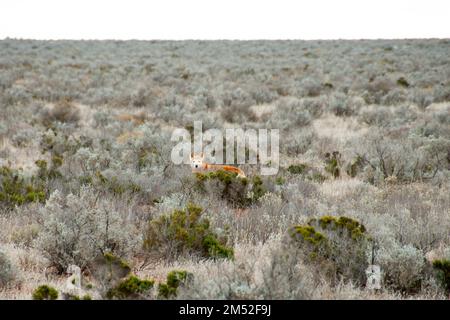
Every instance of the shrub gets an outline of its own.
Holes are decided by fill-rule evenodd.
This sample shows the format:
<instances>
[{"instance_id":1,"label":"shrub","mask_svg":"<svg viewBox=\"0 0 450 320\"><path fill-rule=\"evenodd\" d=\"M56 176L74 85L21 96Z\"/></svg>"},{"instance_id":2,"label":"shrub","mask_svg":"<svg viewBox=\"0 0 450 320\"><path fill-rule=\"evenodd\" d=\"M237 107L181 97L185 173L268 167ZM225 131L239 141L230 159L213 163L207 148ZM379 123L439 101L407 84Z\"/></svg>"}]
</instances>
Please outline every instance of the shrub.
<instances>
[{"instance_id":1,"label":"shrub","mask_svg":"<svg viewBox=\"0 0 450 320\"><path fill-rule=\"evenodd\" d=\"M306 225L299 225L291 227L288 232L290 236L288 241L293 241L294 246L300 246L305 256L306 261L331 278L332 283L339 281L341 277L345 280L352 280L356 283L363 284L365 279L365 271L368 264L366 254L370 239L366 233L365 227L355 220L347 217L321 216L323 217L310 219Z\"/></svg>"},{"instance_id":2,"label":"shrub","mask_svg":"<svg viewBox=\"0 0 450 320\"><path fill-rule=\"evenodd\" d=\"M177 291L176 299L223 299L228 300L259 299L310 299L314 297L318 284L313 273L303 265L296 252L285 247L278 241L271 239L265 246L260 245L242 248L243 253L235 261L221 261L213 263L206 263L199 265L188 285L180 286Z\"/></svg>"},{"instance_id":3,"label":"shrub","mask_svg":"<svg viewBox=\"0 0 450 320\"><path fill-rule=\"evenodd\" d=\"M442 260L434 260L432 263L433 267L437 272L437 277L440 281L447 292L450 292L450 260L444 259L440 259Z\"/></svg>"},{"instance_id":4,"label":"shrub","mask_svg":"<svg viewBox=\"0 0 450 320\"><path fill-rule=\"evenodd\" d=\"M2 252L0 252L0 288L6 287L6 286L12 282L15 278L14 270L9 260L6 255Z\"/></svg>"},{"instance_id":5,"label":"shrub","mask_svg":"<svg viewBox=\"0 0 450 320\"><path fill-rule=\"evenodd\" d=\"M284 153L290 156L296 156L302 154L306 152L310 149L312 144L316 141L316 135L315 131L309 130L303 128L296 134L287 136L280 141L280 152L284 154Z\"/></svg>"},{"instance_id":6,"label":"shrub","mask_svg":"<svg viewBox=\"0 0 450 320\"><path fill-rule=\"evenodd\" d=\"M22 205L31 202L43 202L46 197L43 185L37 181L37 179L32 177L27 179L19 174L19 172L8 167L5 166L0 169L0 205L1 205L7 208L11 208L17 205Z\"/></svg>"},{"instance_id":7,"label":"shrub","mask_svg":"<svg viewBox=\"0 0 450 320\"><path fill-rule=\"evenodd\" d=\"M130 181L120 181L115 175L109 179L104 176L101 172L97 171L95 175L97 179L96 181L101 188L99 189L107 190L113 194L117 196L125 194L135 194L141 192L141 187L138 185Z\"/></svg>"},{"instance_id":8,"label":"shrub","mask_svg":"<svg viewBox=\"0 0 450 320\"><path fill-rule=\"evenodd\" d=\"M259 199L266 192L266 188L262 180L259 176L254 176L250 182L248 178L239 178L236 173L227 172L222 170L204 173L196 173L196 187L201 192L211 192L219 196L219 198L226 201L233 206L238 207L245 207L250 205Z\"/></svg>"},{"instance_id":9,"label":"shrub","mask_svg":"<svg viewBox=\"0 0 450 320\"><path fill-rule=\"evenodd\" d=\"M392 79L385 77L378 77L374 79L371 79L367 85L366 89L367 89L366 93L364 97L368 104L380 104L382 98L395 88L395 83Z\"/></svg>"},{"instance_id":10,"label":"shrub","mask_svg":"<svg viewBox=\"0 0 450 320\"><path fill-rule=\"evenodd\" d=\"M56 300L58 297L58 291L52 287L47 285L42 285L37 288L34 291L32 295L33 300Z\"/></svg>"},{"instance_id":11,"label":"shrub","mask_svg":"<svg viewBox=\"0 0 450 320\"><path fill-rule=\"evenodd\" d=\"M338 151L334 151L334 152L325 154L325 159L326 157L325 164L326 162L325 170L329 173L335 178L338 178L340 175L340 167L341 167L340 163L340 159L341 155Z\"/></svg>"},{"instance_id":12,"label":"shrub","mask_svg":"<svg viewBox=\"0 0 450 320\"><path fill-rule=\"evenodd\" d=\"M92 276L97 285L97 288L101 296L107 297L108 293L112 289L118 286L121 280L130 275L131 269L126 261L108 252L103 254L99 254L92 262L90 268L89 268ZM92 284L87 286L92 288Z\"/></svg>"},{"instance_id":13,"label":"shrub","mask_svg":"<svg viewBox=\"0 0 450 320\"><path fill-rule=\"evenodd\" d=\"M422 137L412 134L406 138L396 139L389 137L376 137L368 138L367 144L361 147L366 151L363 153L357 153L361 158L365 169L369 169L377 175L368 176L367 179L372 183L377 183L382 182L389 177L394 177L400 182L406 182L425 181L433 179L438 173L446 168L446 151L450 147L450 142L446 139L431 137Z\"/></svg>"},{"instance_id":14,"label":"shrub","mask_svg":"<svg viewBox=\"0 0 450 320\"><path fill-rule=\"evenodd\" d=\"M288 170L289 173L297 175L298 174L302 174L306 170L307 166L306 164L299 164L297 165L290 165L287 170Z\"/></svg>"},{"instance_id":15,"label":"shrub","mask_svg":"<svg viewBox=\"0 0 450 320\"><path fill-rule=\"evenodd\" d=\"M291 129L296 129L300 127L304 127L309 125L313 119L313 117L319 116L321 112L321 100L318 98L309 98L299 99L291 97L286 97L277 101L276 106L276 110L270 114L264 115L264 119L268 119L267 123L270 127L282 129L286 130ZM290 115L290 117L286 117L286 113Z\"/></svg>"},{"instance_id":16,"label":"shrub","mask_svg":"<svg viewBox=\"0 0 450 320\"><path fill-rule=\"evenodd\" d=\"M62 156L56 155L52 156L52 160L50 168L48 168L48 166L47 161L43 160L39 160L35 161L35 163L38 168L38 170L37 177L43 181L49 180L57 178L62 177L62 175L58 170L58 168L62 165L63 161L63 160Z\"/></svg>"},{"instance_id":17,"label":"shrub","mask_svg":"<svg viewBox=\"0 0 450 320\"><path fill-rule=\"evenodd\" d=\"M397 83L399 86L406 87L406 88L410 86L409 82L403 77L401 77L397 79Z\"/></svg>"},{"instance_id":18,"label":"shrub","mask_svg":"<svg viewBox=\"0 0 450 320\"><path fill-rule=\"evenodd\" d=\"M53 108L49 107L45 108L41 111L41 118L44 124L47 126L51 125L53 121L58 121L62 123L77 123L80 119L80 112L79 108L74 105L70 99L63 99L54 104Z\"/></svg>"},{"instance_id":19,"label":"shrub","mask_svg":"<svg viewBox=\"0 0 450 320\"><path fill-rule=\"evenodd\" d=\"M423 252L411 245L410 244L402 245L394 241L391 245L381 248L377 259L384 273L384 282L387 287L407 294L416 293L420 290L422 282L424 278L425 258Z\"/></svg>"},{"instance_id":20,"label":"shrub","mask_svg":"<svg viewBox=\"0 0 450 320\"><path fill-rule=\"evenodd\" d=\"M149 251L158 252L168 258L175 258L182 254L196 254L202 257L223 258L233 258L233 249L225 246L226 239L218 239L218 235L211 230L210 223L208 219L202 217L203 209L190 203L184 210L175 210L169 215L163 215L158 218L151 221L145 234L144 247Z\"/></svg>"},{"instance_id":21,"label":"shrub","mask_svg":"<svg viewBox=\"0 0 450 320\"><path fill-rule=\"evenodd\" d=\"M356 107L360 106L361 102L360 102L355 98L350 98L345 94L341 92L334 92L329 98L327 104L327 110L337 116L351 116L355 111Z\"/></svg>"},{"instance_id":22,"label":"shrub","mask_svg":"<svg viewBox=\"0 0 450 320\"><path fill-rule=\"evenodd\" d=\"M106 297L109 299L135 299L143 297L149 290L153 288L154 280L148 280L150 279L142 280L134 275L130 275L127 279L121 281L116 287L112 288L107 292Z\"/></svg>"},{"instance_id":23,"label":"shrub","mask_svg":"<svg viewBox=\"0 0 450 320\"><path fill-rule=\"evenodd\" d=\"M361 156L358 155L348 164L346 170L347 174L351 177L356 177L356 175L360 172L361 172L364 167L364 162Z\"/></svg>"},{"instance_id":24,"label":"shrub","mask_svg":"<svg viewBox=\"0 0 450 320\"><path fill-rule=\"evenodd\" d=\"M420 109L424 110L435 101L431 91L430 90L424 89L415 89L411 94L411 98L410 98L413 102L417 104L417 105Z\"/></svg>"},{"instance_id":25,"label":"shrub","mask_svg":"<svg viewBox=\"0 0 450 320\"><path fill-rule=\"evenodd\" d=\"M277 94L273 92L266 88L262 87L262 88L255 89L251 94L252 98L255 100L256 104L260 104L269 103L273 101L276 98Z\"/></svg>"},{"instance_id":26,"label":"shrub","mask_svg":"<svg viewBox=\"0 0 450 320\"><path fill-rule=\"evenodd\" d=\"M313 78L306 78L301 81L299 85L304 95L310 97L314 97L319 96L323 88L322 84L320 82Z\"/></svg>"},{"instance_id":27,"label":"shrub","mask_svg":"<svg viewBox=\"0 0 450 320\"><path fill-rule=\"evenodd\" d=\"M64 293L63 294L63 300L92 300L92 297L88 294L82 296L82 297L75 295Z\"/></svg>"},{"instance_id":28,"label":"shrub","mask_svg":"<svg viewBox=\"0 0 450 320\"><path fill-rule=\"evenodd\" d=\"M101 253L109 252L124 257L132 254L140 241L136 228L125 218L128 214L126 208L120 207L117 201L107 198L88 187L81 187L79 196L71 194L64 196L58 191L53 192L40 213L42 217L42 226L35 244L50 261L60 274L65 271L68 265L75 264L83 269Z\"/></svg>"},{"instance_id":29,"label":"shrub","mask_svg":"<svg viewBox=\"0 0 450 320\"><path fill-rule=\"evenodd\" d=\"M179 286L185 284L192 276L192 274L186 271L178 270L173 270L167 274L167 279L166 283L162 283L158 285L158 296L167 299L177 296L177 290Z\"/></svg>"}]
</instances>

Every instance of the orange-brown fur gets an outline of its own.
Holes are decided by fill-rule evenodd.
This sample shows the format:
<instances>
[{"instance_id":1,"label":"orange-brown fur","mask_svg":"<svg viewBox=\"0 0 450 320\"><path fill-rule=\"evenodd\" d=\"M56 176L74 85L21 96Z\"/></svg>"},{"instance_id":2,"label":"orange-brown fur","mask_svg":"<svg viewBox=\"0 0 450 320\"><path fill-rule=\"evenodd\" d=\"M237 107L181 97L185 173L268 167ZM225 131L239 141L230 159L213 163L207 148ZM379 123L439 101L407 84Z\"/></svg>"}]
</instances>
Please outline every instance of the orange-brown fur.
<instances>
[{"instance_id":1,"label":"orange-brown fur","mask_svg":"<svg viewBox=\"0 0 450 320\"><path fill-rule=\"evenodd\" d=\"M232 166L228 165L224 165L210 164L204 161L204 157L202 152L200 155L191 155L191 167L193 172L211 171L218 170L222 170L235 173L240 177L244 178L245 177L246 177L244 172L239 168Z\"/></svg>"}]
</instances>

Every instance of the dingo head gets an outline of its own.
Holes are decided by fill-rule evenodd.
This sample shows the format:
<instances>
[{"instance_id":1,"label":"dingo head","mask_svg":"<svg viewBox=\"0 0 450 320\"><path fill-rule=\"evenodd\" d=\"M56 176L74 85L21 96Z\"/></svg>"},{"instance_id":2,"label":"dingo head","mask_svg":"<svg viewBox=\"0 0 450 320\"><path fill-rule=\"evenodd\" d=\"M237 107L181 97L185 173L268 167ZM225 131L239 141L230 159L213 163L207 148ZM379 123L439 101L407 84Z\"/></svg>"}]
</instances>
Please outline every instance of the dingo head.
<instances>
[{"instance_id":1,"label":"dingo head","mask_svg":"<svg viewBox=\"0 0 450 320\"><path fill-rule=\"evenodd\" d=\"M193 172L200 171L203 169L204 165L204 155L202 151L200 154L191 154L190 157L191 168Z\"/></svg>"}]
</instances>

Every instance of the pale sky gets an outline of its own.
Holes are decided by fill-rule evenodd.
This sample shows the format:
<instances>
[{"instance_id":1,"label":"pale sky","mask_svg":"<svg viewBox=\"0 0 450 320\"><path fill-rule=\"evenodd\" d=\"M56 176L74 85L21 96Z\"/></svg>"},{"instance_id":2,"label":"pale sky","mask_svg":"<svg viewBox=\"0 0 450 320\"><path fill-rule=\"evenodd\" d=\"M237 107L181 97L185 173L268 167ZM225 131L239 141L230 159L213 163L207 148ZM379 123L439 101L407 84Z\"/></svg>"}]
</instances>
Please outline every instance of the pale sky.
<instances>
[{"instance_id":1,"label":"pale sky","mask_svg":"<svg viewBox=\"0 0 450 320\"><path fill-rule=\"evenodd\" d=\"M242 39L368 39L383 38L387 39L410 38L450 38L450 0L378 0L374 1L356 0L171 0L32 0L0 0L0 38L55 39Z\"/></svg>"}]
</instances>

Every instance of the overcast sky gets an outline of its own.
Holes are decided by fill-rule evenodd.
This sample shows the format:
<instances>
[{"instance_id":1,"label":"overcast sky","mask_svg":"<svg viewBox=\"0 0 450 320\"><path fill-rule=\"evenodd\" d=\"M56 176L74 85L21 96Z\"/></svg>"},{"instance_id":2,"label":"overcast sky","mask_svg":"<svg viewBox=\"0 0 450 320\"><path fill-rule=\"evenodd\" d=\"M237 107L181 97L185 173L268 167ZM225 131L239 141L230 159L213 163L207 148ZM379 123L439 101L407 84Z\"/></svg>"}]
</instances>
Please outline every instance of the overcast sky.
<instances>
[{"instance_id":1,"label":"overcast sky","mask_svg":"<svg viewBox=\"0 0 450 320\"><path fill-rule=\"evenodd\" d=\"M207 0L12 0L0 0L0 38L59 39L322 39L429 38L450 38L450 0L378 0L374 1L356 0Z\"/></svg>"}]
</instances>

